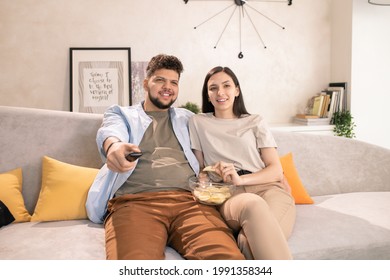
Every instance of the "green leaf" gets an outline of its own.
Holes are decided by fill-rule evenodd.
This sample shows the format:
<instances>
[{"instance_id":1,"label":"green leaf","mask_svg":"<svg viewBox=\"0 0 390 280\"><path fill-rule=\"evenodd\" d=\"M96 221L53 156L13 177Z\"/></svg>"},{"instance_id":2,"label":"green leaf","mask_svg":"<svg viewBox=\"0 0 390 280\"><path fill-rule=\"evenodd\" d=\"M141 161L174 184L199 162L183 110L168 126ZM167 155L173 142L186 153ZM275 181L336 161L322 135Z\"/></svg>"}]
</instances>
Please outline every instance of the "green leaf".
<instances>
[{"instance_id":1,"label":"green leaf","mask_svg":"<svg viewBox=\"0 0 390 280\"><path fill-rule=\"evenodd\" d=\"M188 102L185 104L180 106L180 108L184 108L189 110L196 114L198 114L200 112L200 108L199 107L196 103Z\"/></svg>"},{"instance_id":2,"label":"green leaf","mask_svg":"<svg viewBox=\"0 0 390 280\"><path fill-rule=\"evenodd\" d=\"M336 136L340 136L348 138L354 138L355 136L354 129L356 126L353 120L353 118L350 112L351 111L338 111L340 112L335 112L333 115L332 122L335 126L333 130Z\"/></svg>"}]
</instances>

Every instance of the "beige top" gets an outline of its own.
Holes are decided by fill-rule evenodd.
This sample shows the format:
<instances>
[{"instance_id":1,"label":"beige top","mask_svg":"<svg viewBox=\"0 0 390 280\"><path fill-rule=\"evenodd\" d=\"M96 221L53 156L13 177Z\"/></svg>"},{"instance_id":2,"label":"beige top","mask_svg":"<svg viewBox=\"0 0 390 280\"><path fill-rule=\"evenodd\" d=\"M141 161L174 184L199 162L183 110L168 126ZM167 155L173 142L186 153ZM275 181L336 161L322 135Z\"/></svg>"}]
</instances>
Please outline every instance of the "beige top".
<instances>
[{"instance_id":1,"label":"beige top","mask_svg":"<svg viewBox=\"0 0 390 280\"><path fill-rule=\"evenodd\" d=\"M181 189L189 190L188 179L195 174L191 168L177 139L174 133L168 112L146 112L153 120L147 129L140 143L139 147L143 153L133 173L127 180L118 190L114 196L133 193Z\"/></svg>"},{"instance_id":2,"label":"beige top","mask_svg":"<svg viewBox=\"0 0 390 280\"><path fill-rule=\"evenodd\" d=\"M237 169L247 170L252 172L256 172L264 168L266 164L260 159L259 149L267 147L277 147L275 140L263 118L258 115L246 115L237 119L223 119L217 118L211 113L201 114L194 115L190 120L189 124L191 143L191 149L202 151L204 155L205 166L212 165L219 161L223 161L233 163Z\"/></svg>"}]
</instances>

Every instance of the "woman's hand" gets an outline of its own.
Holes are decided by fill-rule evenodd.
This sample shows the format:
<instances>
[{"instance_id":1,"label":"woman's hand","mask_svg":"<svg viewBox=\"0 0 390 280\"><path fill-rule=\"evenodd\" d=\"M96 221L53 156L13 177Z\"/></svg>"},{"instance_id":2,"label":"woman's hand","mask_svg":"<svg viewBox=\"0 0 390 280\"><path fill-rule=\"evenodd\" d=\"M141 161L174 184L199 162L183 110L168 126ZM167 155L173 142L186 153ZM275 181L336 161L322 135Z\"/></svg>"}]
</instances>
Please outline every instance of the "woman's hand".
<instances>
[{"instance_id":1,"label":"woman's hand","mask_svg":"<svg viewBox=\"0 0 390 280\"><path fill-rule=\"evenodd\" d=\"M221 161L219 162L213 166L215 170L216 173L221 177L223 181L227 183L231 183L237 186L242 184L242 181L239 175L238 175L233 163L228 163Z\"/></svg>"}]
</instances>

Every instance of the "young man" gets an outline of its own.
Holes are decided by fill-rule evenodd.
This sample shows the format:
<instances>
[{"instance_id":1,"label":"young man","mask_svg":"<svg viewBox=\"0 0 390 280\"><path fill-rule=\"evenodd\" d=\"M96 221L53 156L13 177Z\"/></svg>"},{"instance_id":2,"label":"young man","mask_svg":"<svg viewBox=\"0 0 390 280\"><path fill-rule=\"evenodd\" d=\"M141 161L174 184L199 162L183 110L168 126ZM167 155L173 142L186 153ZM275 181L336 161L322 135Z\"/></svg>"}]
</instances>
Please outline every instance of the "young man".
<instances>
[{"instance_id":1,"label":"young man","mask_svg":"<svg viewBox=\"0 0 390 280\"><path fill-rule=\"evenodd\" d=\"M215 207L200 204L194 200L188 186L188 178L199 172L198 162L191 150L188 129L188 119L193 115L189 110L171 107L177 98L179 90L179 81L183 68L180 60L173 56L157 55L150 60L147 69L147 77L144 82L145 102L129 107L112 106L105 113L102 126L97 132L97 144L103 160L106 164L102 167L89 192L86 205L88 216L93 222L100 223L104 221L106 236L106 259L164 259L164 251L167 244L175 249L186 259L244 259L236 244L234 237ZM127 160L126 156L133 152L142 152L141 158Z\"/></svg>"}]
</instances>

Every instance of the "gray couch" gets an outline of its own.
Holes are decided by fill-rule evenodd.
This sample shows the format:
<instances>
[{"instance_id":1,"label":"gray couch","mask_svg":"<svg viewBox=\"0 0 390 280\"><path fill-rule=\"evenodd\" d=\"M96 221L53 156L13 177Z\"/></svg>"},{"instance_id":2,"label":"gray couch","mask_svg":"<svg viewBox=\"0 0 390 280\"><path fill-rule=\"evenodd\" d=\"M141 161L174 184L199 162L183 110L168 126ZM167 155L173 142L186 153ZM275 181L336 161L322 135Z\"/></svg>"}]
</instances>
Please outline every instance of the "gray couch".
<instances>
[{"instance_id":1,"label":"gray couch","mask_svg":"<svg viewBox=\"0 0 390 280\"><path fill-rule=\"evenodd\" d=\"M294 259L390 259L390 150L354 140L329 136L274 131L274 135L279 146L280 156L292 151L302 182L316 203L309 205L297 205L297 221L289 242ZM27 209L32 215L38 198L41 184L41 173L42 157L46 155L60 161L76 165L99 168L102 164L96 148L95 139L96 132L101 123L102 115L0 106L0 173L21 167L23 171L23 195ZM103 226L86 220L14 223L0 228L0 259L105 259ZM181 258L176 252L167 247L166 255L168 259Z\"/></svg>"}]
</instances>

